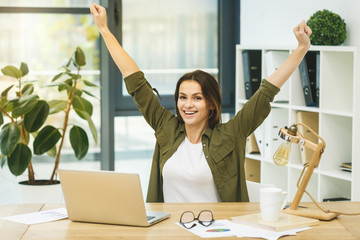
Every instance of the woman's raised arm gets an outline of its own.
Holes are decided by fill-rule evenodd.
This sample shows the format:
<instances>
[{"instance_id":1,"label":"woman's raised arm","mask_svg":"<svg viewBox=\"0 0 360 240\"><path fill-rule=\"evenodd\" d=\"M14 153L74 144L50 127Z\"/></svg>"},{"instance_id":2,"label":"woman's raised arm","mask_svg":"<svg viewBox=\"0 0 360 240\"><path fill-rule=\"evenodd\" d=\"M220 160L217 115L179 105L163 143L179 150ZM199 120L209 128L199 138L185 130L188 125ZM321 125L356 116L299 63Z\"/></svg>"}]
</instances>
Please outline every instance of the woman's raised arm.
<instances>
[{"instance_id":1,"label":"woman's raised arm","mask_svg":"<svg viewBox=\"0 0 360 240\"><path fill-rule=\"evenodd\" d=\"M306 24L303 19L294 29L294 33L298 42L298 46L292 53L284 63L280 66L278 70L274 72L271 76L269 76L267 80L277 87L280 88L290 77L299 65L310 47L310 40L311 30Z\"/></svg>"},{"instance_id":2,"label":"woman's raised arm","mask_svg":"<svg viewBox=\"0 0 360 240\"><path fill-rule=\"evenodd\" d=\"M107 16L105 8L95 3L90 5L90 11L93 16L94 21L97 26L99 31L103 38L108 50L114 61L124 77L131 75L131 74L140 70L134 61L121 46L117 40L113 35L108 28L107 23Z\"/></svg>"}]
</instances>

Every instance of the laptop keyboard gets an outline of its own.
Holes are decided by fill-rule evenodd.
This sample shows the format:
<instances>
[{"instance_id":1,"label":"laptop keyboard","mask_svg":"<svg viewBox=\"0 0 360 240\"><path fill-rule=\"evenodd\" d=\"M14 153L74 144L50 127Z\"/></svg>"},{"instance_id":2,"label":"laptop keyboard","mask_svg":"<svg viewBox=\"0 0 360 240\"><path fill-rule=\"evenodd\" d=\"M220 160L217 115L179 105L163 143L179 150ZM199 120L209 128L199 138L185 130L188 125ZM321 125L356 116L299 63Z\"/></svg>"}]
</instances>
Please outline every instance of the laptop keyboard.
<instances>
[{"instance_id":1,"label":"laptop keyboard","mask_svg":"<svg viewBox=\"0 0 360 240\"><path fill-rule=\"evenodd\" d=\"M148 221L156 217L154 216L147 216L147 219Z\"/></svg>"}]
</instances>

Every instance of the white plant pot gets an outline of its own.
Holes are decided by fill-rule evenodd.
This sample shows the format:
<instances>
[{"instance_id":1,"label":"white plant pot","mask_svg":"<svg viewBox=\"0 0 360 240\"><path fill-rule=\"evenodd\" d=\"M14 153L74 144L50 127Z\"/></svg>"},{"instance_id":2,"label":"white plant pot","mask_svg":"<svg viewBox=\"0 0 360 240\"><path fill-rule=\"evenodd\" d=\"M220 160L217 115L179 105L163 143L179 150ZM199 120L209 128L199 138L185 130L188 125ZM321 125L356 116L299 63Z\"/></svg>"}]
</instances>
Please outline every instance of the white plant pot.
<instances>
[{"instance_id":1,"label":"white plant pot","mask_svg":"<svg viewBox=\"0 0 360 240\"><path fill-rule=\"evenodd\" d=\"M61 184L58 182L57 184L47 185L31 185L23 184L19 183L19 188L21 200L22 203L64 203L63 192L62 194Z\"/></svg>"}]
</instances>

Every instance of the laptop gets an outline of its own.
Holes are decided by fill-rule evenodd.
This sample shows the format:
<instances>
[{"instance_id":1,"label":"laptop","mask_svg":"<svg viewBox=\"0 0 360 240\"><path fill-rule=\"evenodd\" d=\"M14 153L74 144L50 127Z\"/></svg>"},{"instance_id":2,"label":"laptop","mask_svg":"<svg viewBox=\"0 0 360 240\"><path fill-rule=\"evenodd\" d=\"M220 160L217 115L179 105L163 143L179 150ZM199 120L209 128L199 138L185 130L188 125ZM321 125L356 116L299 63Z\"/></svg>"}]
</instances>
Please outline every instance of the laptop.
<instances>
[{"instance_id":1,"label":"laptop","mask_svg":"<svg viewBox=\"0 0 360 240\"><path fill-rule=\"evenodd\" d=\"M73 221L113 224L137 226L150 226L163 220L170 217L170 213L152 212L146 212L145 206L142 193L139 175L131 173L123 173L108 171L91 171L69 170L60 169L59 174L66 207L68 214L68 218Z\"/></svg>"}]
</instances>

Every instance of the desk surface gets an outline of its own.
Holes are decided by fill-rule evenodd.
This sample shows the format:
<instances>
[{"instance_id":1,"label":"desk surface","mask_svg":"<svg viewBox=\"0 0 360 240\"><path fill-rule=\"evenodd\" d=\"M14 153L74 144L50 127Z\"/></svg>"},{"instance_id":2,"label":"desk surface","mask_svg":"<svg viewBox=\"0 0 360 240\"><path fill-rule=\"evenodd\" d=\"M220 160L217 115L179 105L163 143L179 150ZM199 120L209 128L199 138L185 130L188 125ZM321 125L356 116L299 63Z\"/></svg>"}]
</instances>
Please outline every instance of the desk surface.
<instances>
[{"instance_id":1,"label":"desk surface","mask_svg":"<svg viewBox=\"0 0 360 240\"><path fill-rule=\"evenodd\" d=\"M123 226L72 222L67 219L54 222L27 226L23 224L0 220L0 239L12 240L57 239L153 239L200 239L199 237L173 224L178 221L181 213L187 210L198 212L204 209L209 209L213 211L215 219L229 219L234 216L244 215L259 212L259 207L258 203L186 203L179 204L158 203L146 204L147 210L156 211L170 212L172 217L155 225L147 228ZM319 225L305 231L299 233L295 236L288 236L280 239L360 239L360 216L354 216L342 215L331 221L321 221ZM63 207L63 205L51 204L23 204L19 205L0 205L0 217L8 216L31 212L48 210L56 208ZM337 202L333 203L324 203L330 210L349 212L360 212L360 202ZM300 205L314 207L312 203L303 203ZM235 237L229 237L225 239L239 239Z\"/></svg>"}]
</instances>

